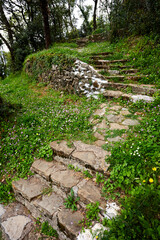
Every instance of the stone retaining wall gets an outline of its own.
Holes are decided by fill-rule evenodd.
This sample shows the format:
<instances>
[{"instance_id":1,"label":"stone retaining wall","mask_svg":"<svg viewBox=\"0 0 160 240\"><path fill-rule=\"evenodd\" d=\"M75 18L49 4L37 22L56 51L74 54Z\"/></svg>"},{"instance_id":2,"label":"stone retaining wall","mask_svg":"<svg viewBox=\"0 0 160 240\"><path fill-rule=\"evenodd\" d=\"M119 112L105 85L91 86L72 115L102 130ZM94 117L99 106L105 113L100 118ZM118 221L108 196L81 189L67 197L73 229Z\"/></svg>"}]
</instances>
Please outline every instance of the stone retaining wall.
<instances>
[{"instance_id":1,"label":"stone retaining wall","mask_svg":"<svg viewBox=\"0 0 160 240\"><path fill-rule=\"evenodd\" d=\"M80 95L86 95L87 97L91 96L96 97L99 93L103 93L104 92L104 88L102 84L107 82L104 77L97 72L93 67L79 60L76 60L73 65L73 67L69 67L69 68L64 70L60 69L58 65L52 65L51 69L46 71L45 68L43 73L38 75L38 81L41 82L45 82L52 86L53 89L63 91L67 91L68 93L72 93ZM25 70L27 74L32 75L31 68L31 64L33 63L27 62Z\"/></svg>"}]
</instances>

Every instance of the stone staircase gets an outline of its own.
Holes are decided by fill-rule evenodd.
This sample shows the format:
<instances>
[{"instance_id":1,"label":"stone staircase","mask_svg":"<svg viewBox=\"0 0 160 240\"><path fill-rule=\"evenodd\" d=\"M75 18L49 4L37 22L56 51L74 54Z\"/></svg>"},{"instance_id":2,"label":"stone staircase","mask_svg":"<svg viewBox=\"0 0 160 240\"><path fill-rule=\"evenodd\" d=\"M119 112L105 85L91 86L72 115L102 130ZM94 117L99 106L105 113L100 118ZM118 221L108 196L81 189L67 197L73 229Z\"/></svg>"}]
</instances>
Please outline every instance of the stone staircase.
<instances>
[{"instance_id":1,"label":"stone staircase","mask_svg":"<svg viewBox=\"0 0 160 240\"><path fill-rule=\"evenodd\" d=\"M102 83L102 87L106 89L106 91L102 94L107 98L117 98L121 97L123 99L127 100L131 100L135 102L138 100L150 101L154 101L152 96L159 90L157 88L156 90L154 85L140 84L138 82L140 79L148 77L148 76L140 74L137 68L136 70L133 66L129 65L129 60L127 59L120 59L108 60L105 58L112 56L114 52L107 52L105 53L99 53L95 54L90 57L92 63L99 73L100 71L101 75L103 71L104 75L104 76L107 81Z\"/></svg>"},{"instance_id":2,"label":"stone staircase","mask_svg":"<svg viewBox=\"0 0 160 240\"><path fill-rule=\"evenodd\" d=\"M48 221L51 226L56 229L59 235L59 239L75 239L83 226L78 222L83 221L86 204L98 202L100 203L101 217L102 218L106 212L106 200L101 195L101 188L95 181L96 172L107 174L107 170L110 165L106 163L105 159L110 153L97 146L86 144L80 141L75 141L71 147L68 147L66 140L59 142L52 142L50 145L53 151L53 161L48 162L43 159L36 159L32 165L31 171L35 174L27 179L21 179L12 183L12 186L15 194L16 200L28 208L34 218L41 217L41 221ZM73 189L75 195L80 197L78 204L78 211L74 212L72 210L64 208L64 202L71 190ZM88 178L82 173L86 171L91 174L92 174L93 178ZM69 163L74 169L78 169L78 172L68 168Z\"/></svg>"},{"instance_id":3,"label":"stone staircase","mask_svg":"<svg viewBox=\"0 0 160 240\"><path fill-rule=\"evenodd\" d=\"M102 220L104 216L110 219L118 214L120 209L118 205L111 200L106 201L101 191L103 185L96 183L96 175L103 173L106 180L110 175L108 170L109 164L106 159L111 154L109 150L102 149L101 146L108 145L113 145L119 141L124 141L126 135L126 131L138 124L142 117L138 112L134 114L137 116L137 120L131 118L131 114L128 109L121 106L117 103L113 103L107 102L100 105L98 109L94 112L90 119L91 124L93 124L94 135L97 140L92 145L84 143L80 141L74 141L71 145L64 141L55 141L49 144L53 152L53 160L49 162L43 159L37 159L32 163L31 170L34 176L29 176L28 179L21 179L12 182L12 186L17 202L5 209L0 204L0 225L3 231L5 240L18 240L22 239L29 240L37 240L45 237L39 233L35 234L34 225L37 218L42 222L46 221L58 232L59 240L86 239L94 239L91 234L89 238L87 237L91 230L86 230L87 235L83 236L86 233L80 233L83 225L78 223L84 219L87 204L92 203L99 202L101 210L99 216ZM74 212L70 209L66 209L64 204L72 189L75 197L81 198L77 204L77 211ZM92 230L103 228L101 224L93 221L93 226ZM113 136L114 131L119 131L119 136ZM110 136L107 135L110 130Z\"/></svg>"}]
</instances>

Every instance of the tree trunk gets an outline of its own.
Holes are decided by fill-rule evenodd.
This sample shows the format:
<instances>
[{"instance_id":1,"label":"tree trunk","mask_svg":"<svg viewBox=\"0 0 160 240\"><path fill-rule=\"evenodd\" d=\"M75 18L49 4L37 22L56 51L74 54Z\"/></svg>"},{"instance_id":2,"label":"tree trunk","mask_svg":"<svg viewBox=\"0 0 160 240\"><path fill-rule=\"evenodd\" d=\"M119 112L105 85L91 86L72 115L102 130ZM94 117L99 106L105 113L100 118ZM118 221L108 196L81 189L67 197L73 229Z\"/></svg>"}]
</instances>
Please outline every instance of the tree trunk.
<instances>
[{"instance_id":1,"label":"tree trunk","mask_svg":"<svg viewBox=\"0 0 160 240\"><path fill-rule=\"evenodd\" d=\"M96 16L97 8L98 0L94 0L95 4L94 7L93 20L93 28L95 31L97 27Z\"/></svg>"},{"instance_id":2,"label":"tree trunk","mask_svg":"<svg viewBox=\"0 0 160 240\"><path fill-rule=\"evenodd\" d=\"M44 28L45 40L46 48L50 48L49 47L51 44L51 39L50 28L49 24L48 11L48 7L47 0L40 0L40 5L43 18Z\"/></svg>"}]
</instances>

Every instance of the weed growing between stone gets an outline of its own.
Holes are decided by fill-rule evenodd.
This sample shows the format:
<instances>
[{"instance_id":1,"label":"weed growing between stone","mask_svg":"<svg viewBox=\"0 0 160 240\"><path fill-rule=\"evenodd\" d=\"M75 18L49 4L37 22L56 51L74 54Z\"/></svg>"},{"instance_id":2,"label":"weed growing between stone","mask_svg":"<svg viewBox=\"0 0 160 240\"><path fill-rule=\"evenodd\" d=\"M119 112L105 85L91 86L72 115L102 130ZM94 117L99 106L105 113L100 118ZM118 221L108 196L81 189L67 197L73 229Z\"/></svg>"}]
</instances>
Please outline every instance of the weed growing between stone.
<instances>
[{"instance_id":1,"label":"weed growing between stone","mask_svg":"<svg viewBox=\"0 0 160 240\"><path fill-rule=\"evenodd\" d=\"M51 227L51 225L48 225L50 224L46 221L42 223L41 224L39 217L36 221L36 227L37 225L36 231L40 232L42 236L42 238L38 238L40 239L38 240L46 238L47 235L47 237L51 237L53 238L54 236L54 239L58 239L58 234L56 230Z\"/></svg>"},{"instance_id":2,"label":"weed growing between stone","mask_svg":"<svg viewBox=\"0 0 160 240\"><path fill-rule=\"evenodd\" d=\"M99 206L99 202L94 202L96 203L91 203L86 206L86 210L87 209L85 218L83 219L81 223L83 226L90 227L92 225L93 221L98 221L100 220L99 215L100 210Z\"/></svg>"},{"instance_id":3,"label":"weed growing between stone","mask_svg":"<svg viewBox=\"0 0 160 240\"><path fill-rule=\"evenodd\" d=\"M65 203L64 204L66 208L71 209L73 210L71 211L77 211L77 202L81 199L79 197L75 197L73 189L71 189L70 196L69 194L66 200L65 198Z\"/></svg>"}]
</instances>

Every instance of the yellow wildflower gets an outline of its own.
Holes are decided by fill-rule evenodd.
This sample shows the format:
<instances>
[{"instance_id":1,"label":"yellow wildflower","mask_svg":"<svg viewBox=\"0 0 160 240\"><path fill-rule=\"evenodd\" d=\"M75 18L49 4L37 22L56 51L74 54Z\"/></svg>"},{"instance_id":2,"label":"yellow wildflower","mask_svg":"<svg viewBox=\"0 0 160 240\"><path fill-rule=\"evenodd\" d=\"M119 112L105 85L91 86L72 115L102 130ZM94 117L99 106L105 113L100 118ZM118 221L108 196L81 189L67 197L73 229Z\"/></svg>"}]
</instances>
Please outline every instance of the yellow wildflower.
<instances>
[{"instance_id":1,"label":"yellow wildflower","mask_svg":"<svg viewBox=\"0 0 160 240\"><path fill-rule=\"evenodd\" d=\"M153 167L152 170L155 171L158 169L155 167Z\"/></svg>"},{"instance_id":2,"label":"yellow wildflower","mask_svg":"<svg viewBox=\"0 0 160 240\"><path fill-rule=\"evenodd\" d=\"M37 132L36 135L39 135Z\"/></svg>"},{"instance_id":3,"label":"yellow wildflower","mask_svg":"<svg viewBox=\"0 0 160 240\"><path fill-rule=\"evenodd\" d=\"M153 179L151 177L149 180L150 183L153 183Z\"/></svg>"},{"instance_id":4,"label":"yellow wildflower","mask_svg":"<svg viewBox=\"0 0 160 240\"><path fill-rule=\"evenodd\" d=\"M98 236L96 236L96 239L98 239Z\"/></svg>"},{"instance_id":5,"label":"yellow wildflower","mask_svg":"<svg viewBox=\"0 0 160 240\"><path fill-rule=\"evenodd\" d=\"M143 183L147 182L145 181L147 180L143 180Z\"/></svg>"}]
</instances>

